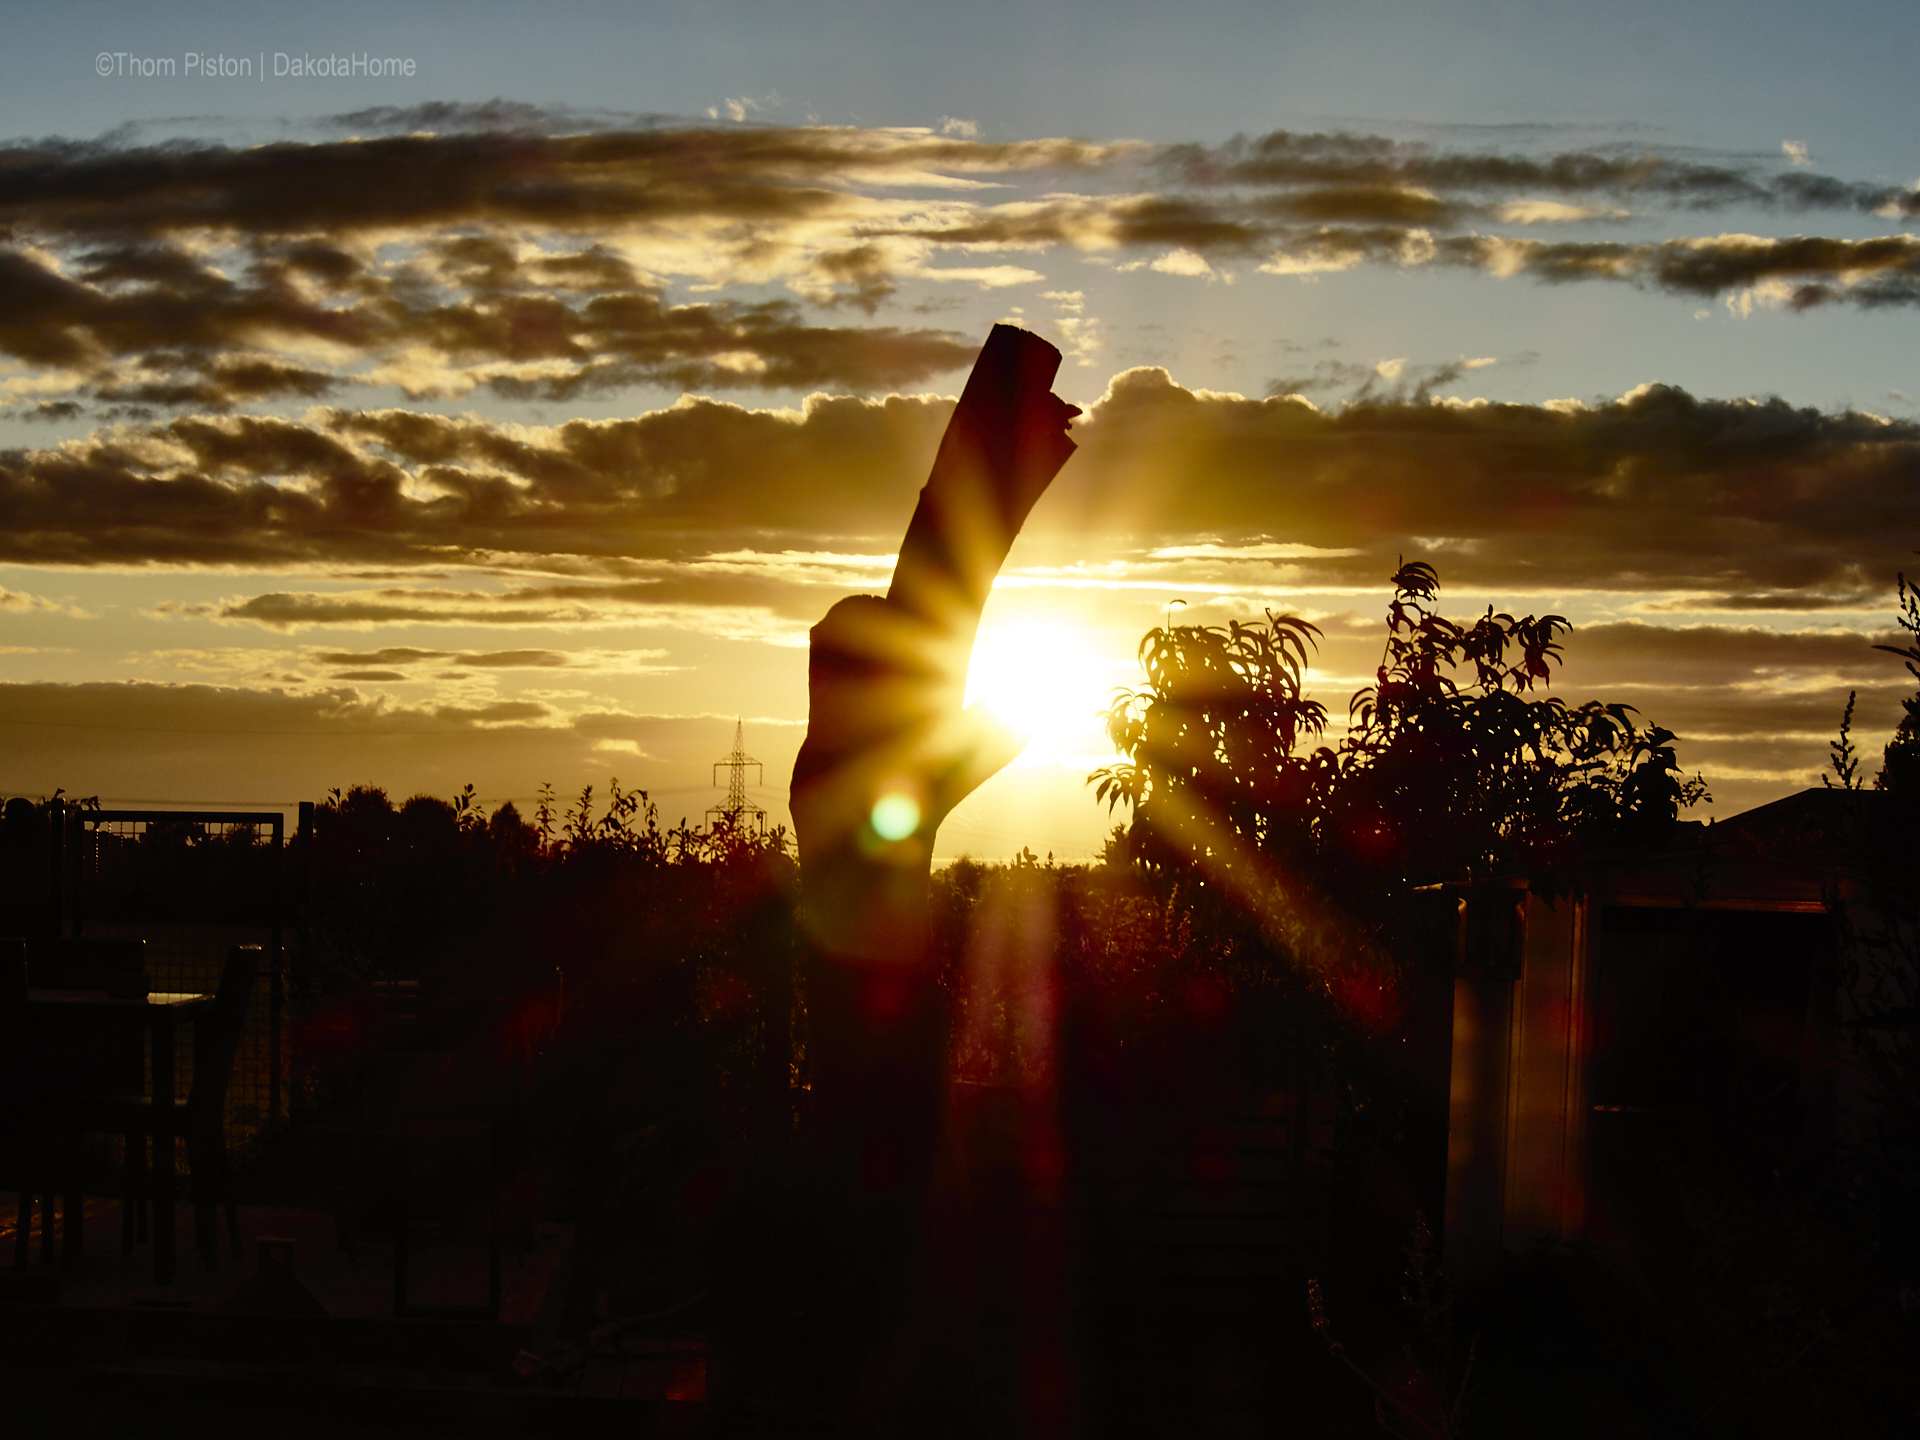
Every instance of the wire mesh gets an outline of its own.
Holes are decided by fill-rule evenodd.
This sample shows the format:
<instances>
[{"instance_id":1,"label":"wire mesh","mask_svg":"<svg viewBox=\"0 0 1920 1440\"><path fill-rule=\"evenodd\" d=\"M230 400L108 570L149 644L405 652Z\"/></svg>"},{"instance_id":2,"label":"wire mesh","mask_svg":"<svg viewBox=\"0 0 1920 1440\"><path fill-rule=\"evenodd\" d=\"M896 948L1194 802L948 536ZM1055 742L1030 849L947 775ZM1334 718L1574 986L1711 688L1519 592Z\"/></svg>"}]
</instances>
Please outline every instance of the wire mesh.
<instances>
[{"instance_id":1,"label":"wire mesh","mask_svg":"<svg viewBox=\"0 0 1920 1440\"><path fill-rule=\"evenodd\" d=\"M287 1020L283 1009L276 1015L273 968L279 934L280 860L273 827L257 817L232 817L79 813L73 838L71 915L74 935L88 939L142 940L149 991L211 994L217 989L230 946L260 945L264 958L254 980L245 1027L227 1089L225 1121L230 1148L258 1135L272 1115L275 1102L287 1093ZM193 1044L175 1045L175 1097L185 1099L193 1080Z\"/></svg>"},{"instance_id":2,"label":"wire mesh","mask_svg":"<svg viewBox=\"0 0 1920 1440\"><path fill-rule=\"evenodd\" d=\"M218 984L229 945L269 945L270 931L260 927L205 925L168 925L124 920L89 924L85 932L89 938L144 940L148 985L153 992L213 993ZM225 1114L229 1146L239 1145L257 1134L269 1116L271 1098L270 979L264 968L255 977L245 1027L228 1087ZM175 1046L175 1097L181 1101L190 1091L194 1070L193 1044L184 1039ZM281 1048L284 1086L286 1045ZM282 1040L287 1030L282 1016Z\"/></svg>"}]
</instances>

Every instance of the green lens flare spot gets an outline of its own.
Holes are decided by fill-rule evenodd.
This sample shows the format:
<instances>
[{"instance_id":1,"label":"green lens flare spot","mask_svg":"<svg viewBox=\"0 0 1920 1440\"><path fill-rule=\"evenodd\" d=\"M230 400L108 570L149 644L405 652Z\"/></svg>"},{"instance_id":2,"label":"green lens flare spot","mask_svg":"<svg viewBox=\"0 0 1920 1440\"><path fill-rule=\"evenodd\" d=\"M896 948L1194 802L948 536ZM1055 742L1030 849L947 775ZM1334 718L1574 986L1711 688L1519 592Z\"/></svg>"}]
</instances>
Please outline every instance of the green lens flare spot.
<instances>
[{"instance_id":1,"label":"green lens flare spot","mask_svg":"<svg viewBox=\"0 0 1920 1440\"><path fill-rule=\"evenodd\" d=\"M895 792L884 795L874 804L870 817L870 823L876 834L888 841L902 840L913 834L919 826L921 817L920 807L913 798L905 794Z\"/></svg>"}]
</instances>

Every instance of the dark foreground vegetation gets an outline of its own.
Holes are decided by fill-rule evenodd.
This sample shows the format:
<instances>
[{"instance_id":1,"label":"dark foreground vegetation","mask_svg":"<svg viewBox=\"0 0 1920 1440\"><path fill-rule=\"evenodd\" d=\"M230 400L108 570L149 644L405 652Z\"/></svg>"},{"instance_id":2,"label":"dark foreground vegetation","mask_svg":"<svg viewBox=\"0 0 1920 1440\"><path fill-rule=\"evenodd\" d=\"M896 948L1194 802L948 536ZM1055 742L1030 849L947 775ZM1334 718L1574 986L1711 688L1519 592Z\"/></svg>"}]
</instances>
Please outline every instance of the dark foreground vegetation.
<instances>
[{"instance_id":1,"label":"dark foreground vegetation","mask_svg":"<svg viewBox=\"0 0 1920 1440\"><path fill-rule=\"evenodd\" d=\"M1674 844L1702 787L1681 772L1672 735L1616 705L1567 706L1545 693L1566 625L1556 617L1443 619L1432 570L1413 564L1397 574L1382 667L1338 745L1314 745L1327 717L1300 689L1312 627L1285 617L1223 628L1167 625L1143 644L1149 684L1110 716L1122 761L1095 781L1127 818L1098 865L957 863L935 874L931 899L953 1102L928 1264L962 1254L947 1322L976 1380L929 1433L1472 1436L1897 1435L1920 1426L1920 1066L1914 962L1920 700L1886 752L1881 796L1848 842L1880 901L1873 931L1848 935L1870 1114L1842 1145L1780 1149L1706 1117L1676 1120L1647 1159L1664 1202L1646 1227L1623 1240L1516 1257L1472 1286L1455 1286L1440 1265L1456 903L1438 884L1553 871L1594 853ZM565 1333L660 1312L708 1341L711 1424L741 1436L827 1434L830 1305L809 1156L808 963L796 916L796 866L784 834L663 829L648 798L614 785L532 814L358 788L328 798L297 855L290 939L291 1119L257 1139L246 1181L259 1198L316 1204L380 1006L439 996L495 1072L515 1075L508 1225L570 1220L582 1246ZM227 906L259 843L153 830L122 891L94 902L188 919ZM1224 1271L1152 1261L1140 1228L1183 1204L1228 1252ZM1251 1159L1226 1133L1278 1135L1276 1154ZM1240 1220L1204 1206L1208 1188L1249 1199ZM1167 1154L1189 1167L1185 1190L1154 1178ZM999 1166L1016 1177L1011 1200L983 1201ZM1859 785L1859 768L1843 735L1837 783Z\"/></svg>"}]
</instances>

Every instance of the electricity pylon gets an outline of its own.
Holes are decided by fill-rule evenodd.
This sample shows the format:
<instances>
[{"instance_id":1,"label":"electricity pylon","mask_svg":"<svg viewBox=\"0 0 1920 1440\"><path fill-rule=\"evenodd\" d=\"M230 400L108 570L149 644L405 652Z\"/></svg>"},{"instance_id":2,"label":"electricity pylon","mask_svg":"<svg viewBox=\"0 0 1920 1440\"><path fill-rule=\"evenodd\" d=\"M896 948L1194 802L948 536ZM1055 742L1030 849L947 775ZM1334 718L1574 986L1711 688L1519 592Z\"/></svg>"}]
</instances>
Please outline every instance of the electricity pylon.
<instances>
[{"instance_id":1,"label":"electricity pylon","mask_svg":"<svg viewBox=\"0 0 1920 1440\"><path fill-rule=\"evenodd\" d=\"M756 833L765 834L769 812L750 801L746 792L745 770L750 767L760 773L762 764L745 754L743 746L743 725L737 717L735 742L732 752L722 760L714 763L714 785L719 786L717 774L722 767L730 771L725 804L705 812L709 830L717 829L723 819L737 830L744 829L750 817Z\"/></svg>"}]
</instances>

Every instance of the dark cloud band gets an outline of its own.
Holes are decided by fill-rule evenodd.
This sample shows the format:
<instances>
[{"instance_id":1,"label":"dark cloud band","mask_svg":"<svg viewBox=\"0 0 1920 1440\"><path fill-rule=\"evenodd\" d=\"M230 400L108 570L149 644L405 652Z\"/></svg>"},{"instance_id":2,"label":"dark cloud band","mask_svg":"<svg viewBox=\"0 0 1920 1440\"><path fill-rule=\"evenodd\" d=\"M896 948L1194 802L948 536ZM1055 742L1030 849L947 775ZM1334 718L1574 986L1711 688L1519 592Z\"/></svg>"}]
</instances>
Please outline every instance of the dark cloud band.
<instances>
[{"instance_id":1,"label":"dark cloud band","mask_svg":"<svg viewBox=\"0 0 1920 1440\"><path fill-rule=\"evenodd\" d=\"M1597 589L1644 596L1651 610L1806 612L1859 606L1881 590L1920 530L1920 426L1852 412L1828 413L1775 402L1713 401L1655 385L1607 404L1538 406L1432 401L1421 391L1322 410L1295 396L1254 399L1184 390L1157 369L1124 372L1075 430L1081 450L1029 527L1030 564L1083 561L1090 539L1143 565L1154 547L1203 544L1210 563L1265 565L1279 583L1373 584L1396 553L1433 552L1456 581L1500 590ZM521 564L580 579L522 584L510 604L460 600L468 615L525 622L531 607L580 619L607 604L748 605L791 616L819 603L815 585L872 586L859 566L801 574L768 551L882 550L904 523L949 411L944 399L816 397L796 414L697 400L623 421L573 421L544 432L402 411L321 411L303 421L202 417L109 432L58 448L0 454L0 560L30 564L232 564L266 568ZM324 600L329 619L381 623L417 618L418 591ZM305 597L270 594L229 617L302 625ZM744 532L759 534L758 550L728 559Z\"/></svg>"}]
</instances>

